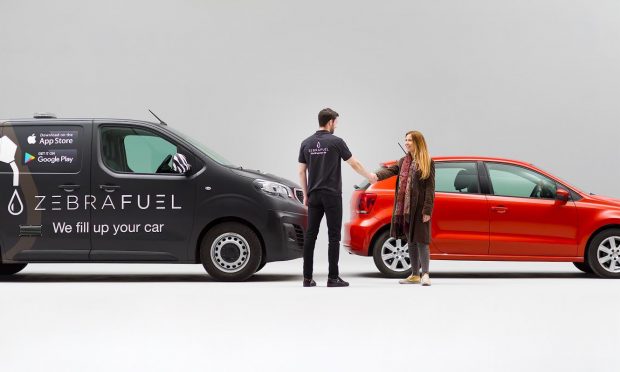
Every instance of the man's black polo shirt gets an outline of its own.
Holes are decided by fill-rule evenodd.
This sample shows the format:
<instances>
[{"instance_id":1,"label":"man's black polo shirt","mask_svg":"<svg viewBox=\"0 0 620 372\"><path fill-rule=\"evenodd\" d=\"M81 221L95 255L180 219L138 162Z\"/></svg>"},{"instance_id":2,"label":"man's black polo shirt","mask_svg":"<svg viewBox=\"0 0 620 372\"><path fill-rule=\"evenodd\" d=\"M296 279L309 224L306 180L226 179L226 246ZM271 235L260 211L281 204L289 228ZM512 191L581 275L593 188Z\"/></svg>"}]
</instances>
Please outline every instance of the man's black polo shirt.
<instances>
[{"instance_id":1,"label":"man's black polo shirt","mask_svg":"<svg viewBox=\"0 0 620 372\"><path fill-rule=\"evenodd\" d=\"M342 195L341 159L345 161L349 160L352 155L343 139L336 136L325 130L320 130L303 141L301 145L298 162L307 164L308 172L308 196L314 191L321 190L338 196Z\"/></svg>"}]
</instances>

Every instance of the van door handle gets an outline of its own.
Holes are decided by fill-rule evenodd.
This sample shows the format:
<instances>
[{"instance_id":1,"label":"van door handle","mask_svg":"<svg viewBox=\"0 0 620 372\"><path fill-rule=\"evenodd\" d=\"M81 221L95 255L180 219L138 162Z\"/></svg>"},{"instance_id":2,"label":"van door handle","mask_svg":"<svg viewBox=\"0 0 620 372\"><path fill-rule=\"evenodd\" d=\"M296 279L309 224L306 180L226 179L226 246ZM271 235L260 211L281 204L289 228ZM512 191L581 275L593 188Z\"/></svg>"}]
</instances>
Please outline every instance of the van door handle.
<instances>
[{"instance_id":1,"label":"van door handle","mask_svg":"<svg viewBox=\"0 0 620 372\"><path fill-rule=\"evenodd\" d=\"M115 190L120 188L120 186L116 185L99 185L99 188L104 191L110 193L115 191Z\"/></svg>"},{"instance_id":2,"label":"van door handle","mask_svg":"<svg viewBox=\"0 0 620 372\"><path fill-rule=\"evenodd\" d=\"M507 212L508 208L503 206L494 206L490 208L492 209L491 210L497 213L498 213L502 214Z\"/></svg>"},{"instance_id":3,"label":"van door handle","mask_svg":"<svg viewBox=\"0 0 620 372\"><path fill-rule=\"evenodd\" d=\"M63 184L58 186L61 189L67 192L72 192L80 188L80 185L74 184Z\"/></svg>"}]
</instances>

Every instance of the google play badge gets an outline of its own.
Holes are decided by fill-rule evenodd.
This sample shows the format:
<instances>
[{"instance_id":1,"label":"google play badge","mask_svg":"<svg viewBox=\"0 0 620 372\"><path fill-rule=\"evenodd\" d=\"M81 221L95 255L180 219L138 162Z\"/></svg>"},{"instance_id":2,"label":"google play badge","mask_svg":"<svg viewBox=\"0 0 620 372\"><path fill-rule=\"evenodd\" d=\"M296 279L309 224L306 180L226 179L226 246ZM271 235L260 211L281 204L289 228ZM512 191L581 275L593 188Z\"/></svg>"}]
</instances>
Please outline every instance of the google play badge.
<instances>
[{"instance_id":1,"label":"google play badge","mask_svg":"<svg viewBox=\"0 0 620 372\"><path fill-rule=\"evenodd\" d=\"M27 152L24 155L24 164L27 164L32 161L35 160L35 156Z\"/></svg>"}]
</instances>

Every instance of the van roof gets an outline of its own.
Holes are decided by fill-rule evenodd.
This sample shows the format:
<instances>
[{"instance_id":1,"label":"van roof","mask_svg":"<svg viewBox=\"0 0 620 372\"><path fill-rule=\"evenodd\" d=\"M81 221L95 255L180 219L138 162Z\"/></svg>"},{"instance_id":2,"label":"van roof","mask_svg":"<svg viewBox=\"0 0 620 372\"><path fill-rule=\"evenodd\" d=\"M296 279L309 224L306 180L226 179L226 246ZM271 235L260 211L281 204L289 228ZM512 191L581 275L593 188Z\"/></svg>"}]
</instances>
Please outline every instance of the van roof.
<instances>
[{"instance_id":1,"label":"van roof","mask_svg":"<svg viewBox=\"0 0 620 372\"><path fill-rule=\"evenodd\" d=\"M0 119L0 125L12 124L11 125L17 124L30 125L34 124L39 125L51 125L72 122L78 122L90 124L105 122L115 123L134 124L140 124L161 125L160 123L151 121L130 119L108 118L39 118L41 119L33 118L18 118L16 119Z\"/></svg>"}]
</instances>

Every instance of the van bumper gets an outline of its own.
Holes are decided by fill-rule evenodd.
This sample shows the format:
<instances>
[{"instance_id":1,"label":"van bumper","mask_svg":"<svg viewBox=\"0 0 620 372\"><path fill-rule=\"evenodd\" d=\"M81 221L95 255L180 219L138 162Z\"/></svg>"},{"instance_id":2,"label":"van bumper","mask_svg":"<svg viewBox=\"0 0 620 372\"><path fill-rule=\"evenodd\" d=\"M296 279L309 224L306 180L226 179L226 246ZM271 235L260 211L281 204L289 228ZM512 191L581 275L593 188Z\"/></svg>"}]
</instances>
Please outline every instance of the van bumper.
<instances>
[{"instance_id":1,"label":"van bumper","mask_svg":"<svg viewBox=\"0 0 620 372\"><path fill-rule=\"evenodd\" d=\"M264 226L263 233L263 239L265 244L266 262L282 261L295 259L303 256L303 245L307 224L307 214L301 214L285 211L273 210L269 210L267 220Z\"/></svg>"}]
</instances>

